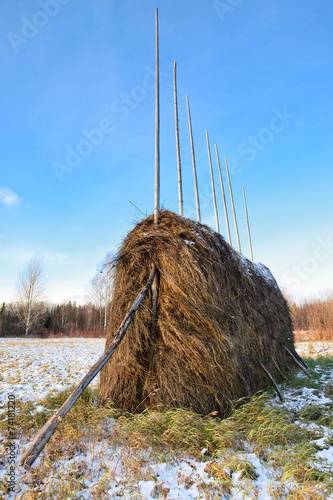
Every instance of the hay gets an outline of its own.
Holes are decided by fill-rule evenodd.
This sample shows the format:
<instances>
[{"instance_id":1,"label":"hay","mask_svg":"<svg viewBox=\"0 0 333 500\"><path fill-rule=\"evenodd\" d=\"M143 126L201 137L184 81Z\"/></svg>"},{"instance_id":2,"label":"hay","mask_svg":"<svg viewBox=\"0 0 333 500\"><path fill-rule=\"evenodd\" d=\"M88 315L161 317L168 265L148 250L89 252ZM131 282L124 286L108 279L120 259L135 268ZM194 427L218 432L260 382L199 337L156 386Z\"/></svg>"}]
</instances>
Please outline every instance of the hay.
<instances>
[{"instance_id":1,"label":"hay","mask_svg":"<svg viewBox=\"0 0 333 500\"><path fill-rule=\"evenodd\" d=\"M257 358L265 365L277 381L281 377L273 361L272 356L282 371L286 372L287 354L284 346L294 350L291 320L287 304L273 277L265 266L252 263L230 247L223 237L204 225L166 211L161 211L158 229L154 227L152 215L137 224L124 241L115 260L114 288L106 346L110 344L117 329L139 290L147 281L153 261L157 264L160 274L159 303L156 338L153 345L151 339L152 312L150 295L144 300L118 350L102 370L100 395L102 402L109 398L119 407L130 412L161 404L167 407L179 407L191 409L201 414L217 411L221 415L225 415L234 400L249 395L245 380L253 393L268 387L269 383L258 363Z\"/></svg>"}]
</instances>

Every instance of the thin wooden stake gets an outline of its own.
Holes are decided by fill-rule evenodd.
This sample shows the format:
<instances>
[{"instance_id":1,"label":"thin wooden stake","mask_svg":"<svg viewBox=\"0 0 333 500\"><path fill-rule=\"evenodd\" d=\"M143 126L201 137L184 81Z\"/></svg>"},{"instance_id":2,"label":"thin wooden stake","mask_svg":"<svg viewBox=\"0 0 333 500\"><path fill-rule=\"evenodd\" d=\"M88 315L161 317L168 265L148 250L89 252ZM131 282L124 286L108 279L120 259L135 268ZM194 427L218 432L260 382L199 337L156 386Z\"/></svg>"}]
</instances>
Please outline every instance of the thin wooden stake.
<instances>
[{"instance_id":1,"label":"thin wooden stake","mask_svg":"<svg viewBox=\"0 0 333 500\"><path fill-rule=\"evenodd\" d=\"M61 420L65 417L82 393L111 357L123 339L130 324L139 306L151 287L157 271L156 266L154 265L148 280L144 288L140 291L124 319L109 347L83 378L62 406L44 425L37 434L25 452L20 456L19 464L24 466L27 470L32 465L54 433Z\"/></svg>"},{"instance_id":2,"label":"thin wooden stake","mask_svg":"<svg viewBox=\"0 0 333 500\"><path fill-rule=\"evenodd\" d=\"M283 398L278 386L272 376L267 369L261 362L257 357L257 361L260 366L271 381L274 386L279 398L281 402L283 402Z\"/></svg>"},{"instance_id":3,"label":"thin wooden stake","mask_svg":"<svg viewBox=\"0 0 333 500\"><path fill-rule=\"evenodd\" d=\"M157 226L159 217L160 195L160 121L159 98L159 39L158 16L158 10L157 7L155 12L156 34L156 92L155 125L155 195L154 218L154 222Z\"/></svg>"},{"instance_id":4,"label":"thin wooden stake","mask_svg":"<svg viewBox=\"0 0 333 500\"><path fill-rule=\"evenodd\" d=\"M189 127L191 146L192 157L193 171L194 179L195 195L196 199L197 217L198 222L201 222L200 207L199 196L198 187L197 176L196 165L195 154L192 127L190 109L188 96L186 96L187 106L188 115Z\"/></svg>"},{"instance_id":5,"label":"thin wooden stake","mask_svg":"<svg viewBox=\"0 0 333 500\"><path fill-rule=\"evenodd\" d=\"M297 352L295 349L292 349L292 353L299 361L305 368L308 368L308 365L307 364Z\"/></svg>"},{"instance_id":6,"label":"thin wooden stake","mask_svg":"<svg viewBox=\"0 0 333 500\"><path fill-rule=\"evenodd\" d=\"M151 289L152 293L151 299L152 301L152 313L153 311L152 318L151 333L150 340L150 364L153 356L153 349L156 342L157 334L158 305L159 288L160 280L160 274L157 269L154 281L153 281Z\"/></svg>"},{"instance_id":7,"label":"thin wooden stake","mask_svg":"<svg viewBox=\"0 0 333 500\"><path fill-rule=\"evenodd\" d=\"M224 188L222 175L217 145L215 142L215 147L219 172L220 181L224 208L226 223L228 238L229 245L231 246L231 238L229 222L228 215L226 200Z\"/></svg>"},{"instance_id":8,"label":"thin wooden stake","mask_svg":"<svg viewBox=\"0 0 333 500\"><path fill-rule=\"evenodd\" d=\"M288 363L285 363L285 365L288 371L292 374L292 370Z\"/></svg>"},{"instance_id":9,"label":"thin wooden stake","mask_svg":"<svg viewBox=\"0 0 333 500\"><path fill-rule=\"evenodd\" d=\"M253 394L249 385L245 378L240 374L238 374L240 378L244 384L250 397L251 399L253 395Z\"/></svg>"},{"instance_id":10,"label":"thin wooden stake","mask_svg":"<svg viewBox=\"0 0 333 500\"><path fill-rule=\"evenodd\" d=\"M284 346L286 351L291 357L292 359L299 368L310 378L311 378L311 376L307 369L302 365L290 351L288 348Z\"/></svg>"},{"instance_id":11,"label":"thin wooden stake","mask_svg":"<svg viewBox=\"0 0 333 500\"><path fill-rule=\"evenodd\" d=\"M179 130L178 109L177 92L176 69L176 60L174 63L174 95L175 117L175 126L176 142L177 160L178 182L179 207L179 212L180 216L183 216L183 202L182 183L181 162L180 151Z\"/></svg>"},{"instance_id":12,"label":"thin wooden stake","mask_svg":"<svg viewBox=\"0 0 333 500\"><path fill-rule=\"evenodd\" d=\"M214 208L216 223L216 230L218 234L220 232L219 228L219 224L217 207L215 191L215 186L213 172L210 147L209 140L208 131L206 128L206 135L208 152L210 171L212 187L212 191Z\"/></svg>"},{"instance_id":13,"label":"thin wooden stake","mask_svg":"<svg viewBox=\"0 0 333 500\"><path fill-rule=\"evenodd\" d=\"M305 368L308 368L308 365L307 364L303 359L297 352L295 349L293 353L296 358L302 363Z\"/></svg>"},{"instance_id":14,"label":"thin wooden stake","mask_svg":"<svg viewBox=\"0 0 333 500\"><path fill-rule=\"evenodd\" d=\"M271 356L271 358L277 370L280 375L284 380L288 380L287 378L282 371L275 360L273 356Z\"/></svg>"},{"instance_id":15,"label":"thin wooden stake","mask_svg":"<svg viewBox=\"0 0 333 500\"><path fill-rule=\"evenodd\" d=\"M249 222L248 215L246 200L244 186L243 187L243 194L245 210L247 226L247 228L249 243L250 253L251 261L253 261L253 255L251 238Z\"/></svg>"},{"instance_id":16,"label":"thin wooden stake","mask_svg":"<svg viewBox=\"0 0 333 500\"><path fill-rule=\"evenodd\" d=\"M235 227L237 241L239 254L240 253L241 253L240 239L239 238L238 227L237 223L235 210L233 196L230 178L229 173L227 158L225 158L226 168L228 180L230 194L232 206L233 215Z\"/></svg>"}]
</instances>

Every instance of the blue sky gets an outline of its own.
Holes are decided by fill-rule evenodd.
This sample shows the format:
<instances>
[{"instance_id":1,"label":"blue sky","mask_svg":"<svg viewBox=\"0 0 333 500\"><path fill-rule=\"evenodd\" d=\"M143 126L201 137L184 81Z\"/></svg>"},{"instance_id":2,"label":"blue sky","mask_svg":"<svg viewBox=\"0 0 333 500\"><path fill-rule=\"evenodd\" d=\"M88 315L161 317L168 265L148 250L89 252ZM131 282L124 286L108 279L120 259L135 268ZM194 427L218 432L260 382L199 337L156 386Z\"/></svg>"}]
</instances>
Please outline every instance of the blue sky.
<instances>
[{"instance_id":1,"label":"blue sky","mask_svg":"<svg viewBox=\"0 0 333 500\"><path fill-rule=\"evenodd\" d=\"M249 257L242 192L245 185L253 242L254 258L269 267L282 287L299 301L333 287L332 167L333 71L332 2L328 0L309 1L237 0L130 1L89 0L2 0L0 8L0 51L2 74L0 85L1 140L0 145L0 300L9 302L15 298L15 284L19 273L33 253L45 255L50 284L49 297L52 301L85 300L85 286L94 275L97 265L108 252L117 250L123 238L140 217L130 201L149 214L154 210L154 121L155 7L159 7L161 92L161 200L165 208L178 212L177 176L173 100L173 61L177 60L180 139L183 172L185 216L195 218L195 204L185 95L189 95L192 117L203 222L215 228L205 133L207 127L210 137L221 231L226 236L222 199L213 144L218 143L221 159L226 156L229 162L243 253ZM235 232L232 227L233 244L236 248ZM227 194L229 213L231 217L230 198Z\"/></svg>"}]
</instances>

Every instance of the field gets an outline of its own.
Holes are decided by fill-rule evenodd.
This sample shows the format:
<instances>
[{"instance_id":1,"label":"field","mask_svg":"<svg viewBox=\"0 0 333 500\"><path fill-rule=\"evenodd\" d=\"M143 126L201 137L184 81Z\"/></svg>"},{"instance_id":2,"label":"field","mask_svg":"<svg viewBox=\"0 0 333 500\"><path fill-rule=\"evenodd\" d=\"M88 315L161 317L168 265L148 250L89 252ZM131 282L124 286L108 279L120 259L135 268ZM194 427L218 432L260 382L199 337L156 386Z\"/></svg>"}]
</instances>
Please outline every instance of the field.
<instances>
[{"instance_id":1,"label":"field","mask_svg":"<svg viewBox=\"0 0 333 500\"><path fill-rule=\"evenodd\" d=\"M0 383L1 405L0 428L1 437L0 454L0 498L35 499L147 499L151 498L184 499L333 499L333 342L299 342L296 349L308 362L311 380L297 370L288 382L280 385L285 403L280 404L273 393L258 394L241 406L236 404L232 414L223 422L211 415L204 417L181 410L162 411L156 410L134 415L119 416L115 407L99 407L97 397L98 377L61 424L41 456L27 474L17 467L12 475L17 494L7 492L10 451L17 459L40 427L65 400L73 385L77 383L103 351L105 339L0 339ZM15 416L8 419L7 404L15 398ZM15 429L14 435L9 435L9 426Z\"/></svg>"}]
</instances>

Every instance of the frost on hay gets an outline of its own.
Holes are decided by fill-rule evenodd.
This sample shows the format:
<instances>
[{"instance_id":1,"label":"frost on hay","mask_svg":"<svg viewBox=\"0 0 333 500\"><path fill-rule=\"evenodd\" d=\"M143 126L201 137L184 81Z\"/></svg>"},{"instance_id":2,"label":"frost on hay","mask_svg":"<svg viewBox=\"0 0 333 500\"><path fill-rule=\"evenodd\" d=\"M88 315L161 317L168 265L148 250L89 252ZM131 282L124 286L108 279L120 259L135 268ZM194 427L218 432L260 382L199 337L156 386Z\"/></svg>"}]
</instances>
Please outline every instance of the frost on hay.
<instances>
[{"instance_id":1,"label":"frost on hay","mask_svg":"<svg viewBox=\"0 0 333 500\"><path fill-rule=\"evenodd\" d=\"M102 402L108 398L125 411L134 411L158 405L187 408L204 415L215 411L224 416L230 409L231 401L248 395L246 380L252 392L267 388L268 381L258 363L257 358L265 365L276 380L281 379L272 356L282 371L286 371L287 355L284 346L294 350L292 322L287 304L275 280L267 268L261 264L254 264L230 247L223 237L202 224L179 216L169 211L161 211L158 228L155 227L152 215L137 224L124 240L115 261L112 301L106 347L110 344L117 329L140 289L146 284L154 261L160 272L159 303L156 340L151 341L152 312L150 294L142 303L120 347L102 370L100 395Z\"/></svg>"}]
</instances>

